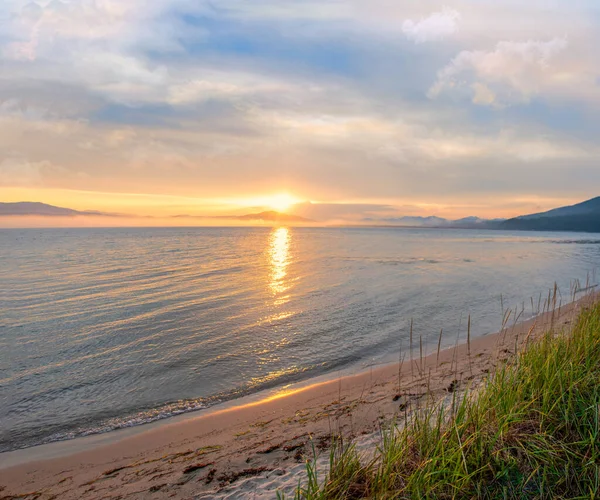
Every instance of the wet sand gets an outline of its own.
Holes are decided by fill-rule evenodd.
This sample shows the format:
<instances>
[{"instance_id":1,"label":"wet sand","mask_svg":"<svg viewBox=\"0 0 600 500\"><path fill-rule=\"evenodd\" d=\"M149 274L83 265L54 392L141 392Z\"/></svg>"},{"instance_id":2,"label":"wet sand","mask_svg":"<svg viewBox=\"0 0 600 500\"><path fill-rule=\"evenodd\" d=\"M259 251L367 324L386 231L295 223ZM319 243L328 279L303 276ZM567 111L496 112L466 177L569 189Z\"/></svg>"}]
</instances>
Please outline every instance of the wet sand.
<instances>
[{"instance_id":1,"label":"wet sand","mask_svg":"<svg viewBox=\"0 0 600 500\"><path fill-rule=\"evenodd\" d=\"M328 448L332 434L342 434L347 438L372 440L383 423L402 417L416 407L479 384L498 366L509 361L517 351L548 329L567 333L580 310L598 297L594 294L525 322L515 322L513 315L504 329L498 333L476 338L476 329L468 343L420 357L418 339L414 346L413 359L377 367L357 374L285 391L243 405L220 407L194 417L138 428L129 432L115 433L64 443L57 443L0 455L0 499L17 498L45 499L156 498L243 498L274 497L274 490L280 488L288 491L295 486L306 459Z\"/></svg>"}]
</instances>

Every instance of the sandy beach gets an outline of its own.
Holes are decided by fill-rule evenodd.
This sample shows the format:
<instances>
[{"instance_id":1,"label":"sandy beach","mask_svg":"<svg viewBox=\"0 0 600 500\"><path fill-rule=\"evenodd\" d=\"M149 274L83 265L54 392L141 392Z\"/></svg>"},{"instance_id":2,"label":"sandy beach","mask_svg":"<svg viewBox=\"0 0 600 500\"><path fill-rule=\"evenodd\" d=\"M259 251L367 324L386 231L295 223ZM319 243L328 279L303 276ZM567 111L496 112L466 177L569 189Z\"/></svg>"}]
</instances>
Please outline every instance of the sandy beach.
<instances>
[{"instance_id":1,"label":"sandy beach","mask_svg":"<svg viewBox=\"0 0 600 500\"><path fill-rule=\"evenodd\" d=\"M518 322L518 312L512 314L504 329L494 334L478 337L475 327L470 342L421 357L417 338L413 347L413 359L377 367L353 375L295 388L291 387L262 399L219 407L182 420L173 419L164 423L63 443L56 443L0 455L0 498L64 499L137 498L247 498L274 497L278 488L290 493L303 473L305 461L327 449L334 434L357 440L366 446L373 445L381 425L395 417L401 418L416 407L477 385L500 364L509 362L516 352L541 333L553 327L556 332L566 332L581 308L597 297L593 294L524 322Z\"/></svg>"}]
</instances>

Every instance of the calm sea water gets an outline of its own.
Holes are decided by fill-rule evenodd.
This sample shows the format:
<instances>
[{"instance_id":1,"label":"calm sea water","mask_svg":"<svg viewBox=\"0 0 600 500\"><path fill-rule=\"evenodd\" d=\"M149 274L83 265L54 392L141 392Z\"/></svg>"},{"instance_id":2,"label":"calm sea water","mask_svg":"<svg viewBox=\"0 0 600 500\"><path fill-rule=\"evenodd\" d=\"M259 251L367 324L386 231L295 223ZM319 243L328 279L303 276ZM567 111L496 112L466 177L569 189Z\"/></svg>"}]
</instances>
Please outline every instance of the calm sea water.
<instances>
[{"instance_id":1,"label":"calm sea water","mask_svg":"<svg viewBox=\"0 0 600 500\"><path fill-rule=\"evenodd\" d=\"M442 327L449 332L445 341L448 346L465 334L465 316L471 313L474 333L483 334L499 330L502 320L500 294L506 306L525 307L524 317L533 315L541 294L545 296L556 280L566 303L574 280L586 281L600 264L600 236L577 234L479 232L475 231L388 229L195 228L153 229L0 230L0 451L138 424L202 408L243 395L349 367L364 366L408 350L408 324L414 318L415 332L432 345Z\"/></svg>"}]
</instances>

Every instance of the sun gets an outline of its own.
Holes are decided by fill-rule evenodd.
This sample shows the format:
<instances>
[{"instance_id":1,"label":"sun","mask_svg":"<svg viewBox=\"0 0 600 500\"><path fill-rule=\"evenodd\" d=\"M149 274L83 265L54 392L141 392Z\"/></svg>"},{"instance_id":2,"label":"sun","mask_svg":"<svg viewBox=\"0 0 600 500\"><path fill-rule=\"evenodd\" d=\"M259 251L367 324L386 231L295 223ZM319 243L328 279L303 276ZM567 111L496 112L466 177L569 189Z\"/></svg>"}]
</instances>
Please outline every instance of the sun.
<instances>
[{"instance_id":1,"label":"sun","mask_svg":"<svg viewBox=\"0 0 600 500\"><path fill-rule=\"evenodd\" d=\"M287 193L280 193L265 198L265 205L274 210L280 212L284 212L290 208L293 205L299 202L299 200L293 196Z\"/></svg>"}]
</instances>

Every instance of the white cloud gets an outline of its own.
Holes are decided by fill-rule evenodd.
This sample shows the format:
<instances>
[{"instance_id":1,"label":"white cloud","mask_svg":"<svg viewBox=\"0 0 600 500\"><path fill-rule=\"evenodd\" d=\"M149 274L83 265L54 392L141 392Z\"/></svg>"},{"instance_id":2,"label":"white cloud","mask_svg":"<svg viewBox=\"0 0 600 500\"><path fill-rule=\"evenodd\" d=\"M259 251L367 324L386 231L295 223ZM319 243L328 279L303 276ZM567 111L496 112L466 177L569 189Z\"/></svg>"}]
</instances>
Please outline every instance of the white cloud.
<instances>
[{"instance_id":1,"label":"white cloud","mask_svg":"<svg viewBox=\"0 0 600 500\"><path fill-rule=\"evenodd\" d=\"M428 96L433 99L445 91L452 90L464 91L466 86L472 90L472 99L475 104L500 106L514 104L520 102L527 102L559 74L557 66L553 64L556 57L567 48L567 40L563 38L554 38L548 41L528 41L524 42L504 41L498 42L493 51L462 51L445 67L438 73L436 83L429 89Z\"/></svg>"},{"instance_id":2,"label":"white cloud","mask_svg":"<svg viewBox=\"0 0 600 500\"><path fill-rule=\"evenodd\" d=\"M598 148L580 144L565 139L559 135L550 135L538 134L523 128L503 130L494 135L468 135L452 134L441 132L433 133L429 136L415 137L414 142L420 149L423 156L428 156L436 160L471 159L488 160L492 161L497 158L508 158L519 162L544 164L544 162L556 160L591 160L599 154Z\"/></svg>"},{"instance_id":3,"label":"white cloud","mask_svg":"<svg viewBox=\"0 0 600 500\"><path fill-rule=\"evenodd\" d=\"M433 41L441 40L454 34L458 29L458 22L461 16L459 12L446 7L441 11L433 13L429 16L418 21L406 20L402 26L402 30L407 38L417 44Z\"/></svg>"}]
</instances>

